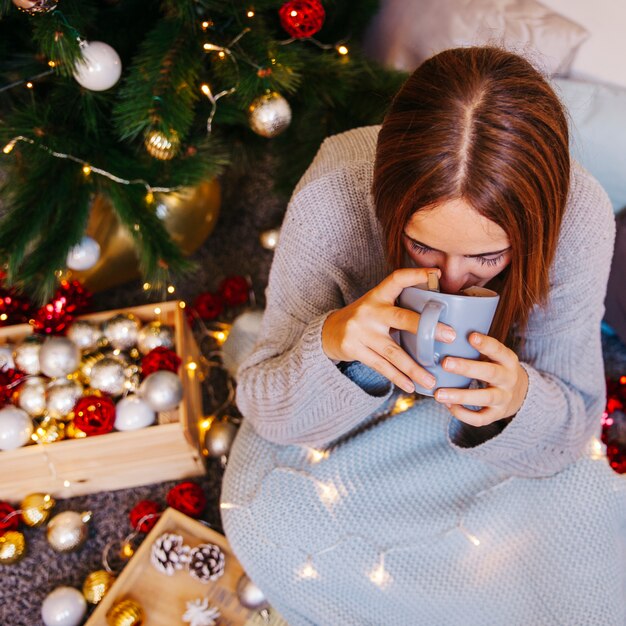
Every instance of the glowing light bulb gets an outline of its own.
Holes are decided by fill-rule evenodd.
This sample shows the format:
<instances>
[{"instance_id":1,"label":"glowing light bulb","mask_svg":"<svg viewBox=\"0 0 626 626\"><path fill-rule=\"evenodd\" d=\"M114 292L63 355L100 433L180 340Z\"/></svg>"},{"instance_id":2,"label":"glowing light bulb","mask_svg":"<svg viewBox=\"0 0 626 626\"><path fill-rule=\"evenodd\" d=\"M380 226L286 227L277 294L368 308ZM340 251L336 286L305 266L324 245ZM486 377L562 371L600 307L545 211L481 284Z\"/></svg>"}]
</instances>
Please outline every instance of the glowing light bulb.
<instances>
[{"instance_id":1,"label":"glowing light bulb","mask_svg":"<svg viewBox=\"0 0 626 626\"><path fill-rule=\"evenodd\" d=\"M169 285L167 288L168 293L173 294L175 291L175 287L173 285Z\"/></svg>"},{"instance_id":2,"label":"glowing light bulb","mask_svg":"<svg viewBox=\"0 0 626 626\"><path fill-rule=\"evenodd\" d=\"M180 301L178 304L179 308L184 309L186 307L186 303L184 301Z\"/></svg>"},{"instance_id":3,"label":"glowing light bulb","mask_svg":"<svg viewBox=\"0 0 626 626\"><path fill-rule=\"evenodd\" d=\"M226 55L225 55L224 51L220 50L218 53L218 57L223 60L224 59Z\"/></svg>"},{"instance_id":4,"label":"glowing light bulb","mask_svg":"<svg viewBox=\"0 0 626 626\"><path fill-rule=\"evenodd\" d=\"M3 147L3 152L4 154L8 154L12 151L16 144L17 140L13 139Z\"/></svg>"},{"instance_id":5,"label":"glowing light bulb","mask_svg":"<svg viewBox=\"0 0 626 626\"><path fill-rule=\"evenodd\" d=\"M143 286L143 290L146 291L150 290L151 288L151 284L148 282L144 282Z\"/></svg>"},{"instance_id":6,"label":"glowing light bulb","mask_svg":"<svg viewBox=\"0 0 626 626\"><path fill-rule=\"evenodd\" d=\"M51 60L49 60L48 63L49 67L53 68L57 65L55 61Z\"/></svg>"},{"instance_id":7,"label":"glowing light bulb","mask_svg":"<svg viewBox=\"0 0 626 626\"><path fill-rule=\"evenodd\" d=\"M313 565L309 558L297 572L297 576L302 579L315 579L319 578L319 574Z\"/></svg>"},{"instance_id":8,"label":"glowing light bulb","mask_svg":"<svg viewBox=\"0 0 626 626\"><path fill-rule=\"evenodd\" d=\"M90 166L89 165L85 165L82 167L82 171L85 176L89 176L91 172L92 171Z\"/></svg>"},{"instance_id":9,"label":"glowing light bulb","mask_svg":"<svg viewBox=\"0 0 626 626\"><path fill-rule=\"evenodd\" d=\"M329 457L329 452L324 450L319 450L311 448L308 452L308 458L309 462L313 463L317 463Z\"/></svg>"},{"instance_id":10,"label":"glowing light bulb","mask_svg":"<svg viewBox=\"0 0 626 626\"><path fill-rule=\"evenodd\" d=\"M154 312L155 315L160 315L161 311L161 308L159 307L155 307Z\"/></svg>"},{"instance_id":11,"label":"glowing light bulb","mask_svg":"<svg viewBox=\"0 0 626 626\"><path fill-rule=\"evenodd\" d=\"M186 369L190 371L194 371L197 370L197 363L193 361L191 361L186 365Z\"/></svg>"},{"instance_id":12,"label":"glowing light bulb","mask_svg":"<svg viewBox=\"0 0 626 626\"><path fill-rule=\"evenodd\" d=\"M337 52L341 55L347 55L349 51L347 47L344 45L340 45L336 48L337 50Z\"/></svg>"},{"instance_id":13,"label":"glowing light bulb","mask_svg":"<svg viewBox=\"0 0 626 626\"><path fill-rule=\"evenodd\" d=\"M252 18L256 15L255 14L253 10L249 10L246 15L247 15L248 18Z\"/></svg>"},{"instance_id":14,"label":"glowing light bulb","mask_svg":"<svg viewBox=\"0 0 626 626\"><path fill-rule=\"evenodd\" d=\"M152 204L154 201L154 194L150 191L148 191L145 197L145 200L147 204Z\"/></svg>"},{"instance_id":15,"label":"glowing light bulb","mask_svg":"<svg viewBox=\"0 0 626 626\"><path fill-rule=\"evenodd\" d=\"M28 81L25 85L27 89L32 89L34 85L33 84L31 81Z\"/></svg>"},{"instance_id":16,"label":"glowing light bulb","mask_svg":"<svg viewBox=\"0 0 626 626\"><path fill-rule=\"evenodd\" d=\"M392 579L391 575L385 569L384 562L381 558L381 562L372 570L368 573L368 577L370 581L379 587L383 588L387 586L391 583Z\"/></svg>"},{"instance_id":17,"label":"glowing light bulb","mask_svg":"<svg viewBox=\"0 0 626 626\"><path fill-rule=\"evenodd\" d=\"M207 97L211 95L211 91L208 85L206 84L202 84L200 88L200 89L204 95L208 96Z\"/></svg>"}]
</instances>

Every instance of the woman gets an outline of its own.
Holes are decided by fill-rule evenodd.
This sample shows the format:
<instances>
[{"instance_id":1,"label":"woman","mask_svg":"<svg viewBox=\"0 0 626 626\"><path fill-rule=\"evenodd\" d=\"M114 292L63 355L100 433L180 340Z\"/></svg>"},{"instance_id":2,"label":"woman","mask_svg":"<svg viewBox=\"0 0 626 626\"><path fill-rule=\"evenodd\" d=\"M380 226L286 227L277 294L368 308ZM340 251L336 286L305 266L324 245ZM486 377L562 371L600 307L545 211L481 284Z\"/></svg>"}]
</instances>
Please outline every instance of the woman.
<instances>
[{"instance_id":1,"label":"woman","mask_svg":"<svg viewBox=\"0 0 626 626\"><path fill-rule=\"evenodd\" d=\"M605 400L600 325L614 235L612 206L595 180L569 158L567 121L554 91L524 59L493 47L448 50L426 61L408 80L394 100L381 128L362 128L327 139L295 190L285 219L268 286L267 305L259 344L240 369L237 401L246 419L231 453L222 496L222 515L228 538L246 570L290 624L353 625L623 625L626 616L618 528L626 517L624 483L588 446L598 431ZM435 399L412 395L413 381L436 388L436 382L389 337L393 327L416 331L420 315L394 306L403 287L423 282L428 268L438 267L442 290L453 293L472 285L487 285L502 294L490 336L472 334L482 360L447 359L443 366L483 382L477 389L436 391ZM438 339L450 342L454 329L439 325ZM472 412L461 405L483 407Z\"/></svg>"}]
</instances>

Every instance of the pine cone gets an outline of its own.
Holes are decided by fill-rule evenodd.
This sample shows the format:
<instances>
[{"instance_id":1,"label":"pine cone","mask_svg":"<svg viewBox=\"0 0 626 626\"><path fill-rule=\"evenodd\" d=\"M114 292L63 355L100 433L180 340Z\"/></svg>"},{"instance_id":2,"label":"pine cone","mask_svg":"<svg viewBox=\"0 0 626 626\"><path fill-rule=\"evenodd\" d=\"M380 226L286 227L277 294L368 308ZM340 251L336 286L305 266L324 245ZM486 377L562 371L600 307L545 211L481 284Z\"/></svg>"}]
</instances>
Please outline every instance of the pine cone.
<instances>
[{"instance_id":1,"label":"pine cone","mask_svg":"<svg viewBox=\"0 0 626 626\"><path fill-rule=\"evenodd\" d=\"M205 543L197 546L191 550L188 567L191 575L202 582L207 582L215 580L222 576L224 572L225 562L224 554L218 546L210 543Z\"/></svg>"},{"instance_id":2,"label":"pine cone","mask_svg":"<svg viewBox=\"0 0 626 626\"><path fill-rule=\"evenodd\" d=\"M171 533L165 533L156 539L151 548L151 563L157 570L169 576L173 575L175 571L180 570L189 562L190 556L190 547L184 545L182 536Z\"/></svg>"}]
</instances>

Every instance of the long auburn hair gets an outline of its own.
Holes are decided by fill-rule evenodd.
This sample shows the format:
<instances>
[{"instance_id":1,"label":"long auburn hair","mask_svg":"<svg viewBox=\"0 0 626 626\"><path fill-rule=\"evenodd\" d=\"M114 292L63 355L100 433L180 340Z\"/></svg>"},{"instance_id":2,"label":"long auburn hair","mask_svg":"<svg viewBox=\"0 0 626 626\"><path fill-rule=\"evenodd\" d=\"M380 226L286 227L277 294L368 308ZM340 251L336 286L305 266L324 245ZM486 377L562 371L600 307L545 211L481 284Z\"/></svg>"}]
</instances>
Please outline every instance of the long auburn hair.
<instances>
[{"instance_id":1,"label":"long auburn hair","mask_svg":"<svg viewBox=\"0 0 626 626\"><path fill-rule=\"evenodd\" d=\"M550 86L527 60L495 47L471 47L446 50L425 61L408 79L395 97L384 120L378 137L372 190L378 219L383 229L388 266L392 269L402 267L405 257L403 230L414 213L452 199L463 199L480 214L498 225L506 232L511 244L511 263L494 280L501 297L490 334L511 346L524 333L532 307L546 301L549 289L549 271L555 252L569 188L570 168L568 125L562 105Z\"/></svg>"}]
</instances>

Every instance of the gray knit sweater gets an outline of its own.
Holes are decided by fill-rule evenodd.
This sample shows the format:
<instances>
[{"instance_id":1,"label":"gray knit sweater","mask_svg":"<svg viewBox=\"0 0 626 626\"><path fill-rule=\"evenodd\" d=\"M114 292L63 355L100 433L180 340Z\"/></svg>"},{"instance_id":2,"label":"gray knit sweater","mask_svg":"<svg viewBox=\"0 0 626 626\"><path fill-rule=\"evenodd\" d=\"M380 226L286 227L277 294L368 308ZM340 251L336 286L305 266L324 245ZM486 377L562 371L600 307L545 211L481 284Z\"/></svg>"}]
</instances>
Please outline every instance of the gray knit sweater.
<instances>
[{"instance_id":1,"label":"gray knit sweater","mask_svg":"<svg viewBox=\"0 0 626 626\"><path fill-rule=\"evenodd\" d=\"M267 290L267 303L259 343L238 373L237 405L261 437L276 443L324 446L358 427L386 401L392 392L391 383L365 388L344 374L322 351L321 330L328 313L350 303L378 284L386 276L381 229L375 216L371 187L378 127L364 127L328 138L295 190L283 224ZM520 410L503 432L467 428L451 417L449 428L450 445L469 456L515 475L528 477L553 475L578 458L591 436L598 431L606 396L600 338L600 324L615 233L614 217L609 199L597 182L578 163L572 166L571 187L555 260L551 269L551 287L548 304L532 311L519 358L529 377L528 393ZM472 429L471 445L465 436Z\"/></svg>"}]
</instances>

